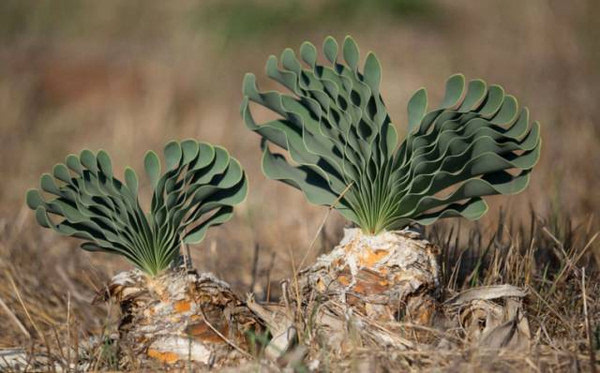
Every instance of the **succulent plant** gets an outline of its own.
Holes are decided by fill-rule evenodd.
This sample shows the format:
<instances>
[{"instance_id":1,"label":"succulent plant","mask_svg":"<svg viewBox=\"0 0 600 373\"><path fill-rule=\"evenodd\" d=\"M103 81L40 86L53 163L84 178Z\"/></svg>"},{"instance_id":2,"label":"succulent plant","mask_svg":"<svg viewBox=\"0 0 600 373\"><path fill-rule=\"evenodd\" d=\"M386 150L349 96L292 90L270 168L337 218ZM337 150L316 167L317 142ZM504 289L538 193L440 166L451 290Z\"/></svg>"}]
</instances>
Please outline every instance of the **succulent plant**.
<instances>
[{"instance_id":1,"label":"succulent plant","mask_svg":"<svg viewBox=\"0 0 600 373\"><path fill-rule=\"evenodd\" d=\"M151 151L147 152L144 163L146 173L154 190L149 214L145 214L140 205L138 197L138 179L134 169L126 168L123 182L114 177L111 161L107 153L101 150L95 154L89 150L84 150L78 155L68 155L64 164L55 165L51 174L41 175L40 190L30 189L26 196L27 205L34 210L37 222L43 227L52 229L61 234L84 239L81 248L90 251L102 251L122 255L139 268L151 275L155 275L167 268L179 254L180 244L185 243L198 243L203 239L208 228L228 221L232 216L233 206L243 201L247 193L247 181L243 170L238 161L231 157L224 148L191 140L185 140L181 142L171 141L164 147L165 172L161 174L161 164L157 154ZM48 193L52 199L44 199L42 192Z\"/></svg>"},{"instance_id":2,"label":"succulent plant","mask_svg":"<svg viewBox=\"0 0 600 373\"><path fill-rule=\"evenodd\" d=\"M266 65L267 76L287 88L286 94L277 91L259 92L254 74L247 74L244 79L241 112L247 127L262 137L262 169L268 178L279 180L301 190L311 203L333 207L369 234L402 228L413 222L427 225L441 218L461 216L471 220L479 219L488 209L482 196L518 193L528 185L531 170L539 158L541 144L539 123L530 123L528 108L520 108L516 99L497 85L488 85L480 79L467 82L462 74L452 75L446 82L445 96L439 108L428 112L426 89L419 89L408 102L408 129L406 137L398 147L398 134L392 124L380 93L381 69L379 61L372 52L367 55L363 69L359 70L359 50L352 38L346 37L341 51L345 64L338 59L338 43L329 36L323 43L323 52L330 65L322 65L317 62L317 49L309 42L302 43L299 61L292 49L285 49L280 58L281 66L276 56L270 56ZM258 124L252 114L251 101L277 114L277 119ZM269 143L287 152L287 156L273 151Z\"/></svg>"}]
</instances>

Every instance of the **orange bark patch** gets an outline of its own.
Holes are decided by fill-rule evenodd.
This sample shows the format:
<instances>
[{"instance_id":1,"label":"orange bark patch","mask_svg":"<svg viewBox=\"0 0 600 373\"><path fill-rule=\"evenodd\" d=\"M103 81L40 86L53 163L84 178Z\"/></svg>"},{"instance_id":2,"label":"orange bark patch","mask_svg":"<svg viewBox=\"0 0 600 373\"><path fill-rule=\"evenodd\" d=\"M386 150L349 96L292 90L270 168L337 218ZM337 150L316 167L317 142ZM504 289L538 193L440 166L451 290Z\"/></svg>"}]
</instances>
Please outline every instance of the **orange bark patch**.
<instances>
[{"instance_id":1,"label":"orange bark patch","mask_svg":"<svg viewBox=\"0 0 600 373\"><path fill-rule=\"evenodd\" d=\"M417 306L411 313L411 318L412 316L414 322L420 325L430 325L435 311L435 304L432 300L428 299L424 299L422 303Z\"/></svg>"},{"instance_id":2,"label":"orange bark patch","mask_svg":"<svg viewBox=\"0 0 600 373\"><path fill-rule=\"evenodd\" d=\"M164 352L153 349L148 349L148 356L164 363L171 364L175 363L179 360L179 356L175 353L171 352Z\"/></svg>"},{"instance_id":3,"label":"orange bark patch","mask_svg":"<svg viewBox=\"0 0 600 373\"><path fill-rule=\"evenodd\" d=\"M360 294L367 295L374 294L378 294L384 292L387 288L384 282L383 286L381 282L373 282L358 280L356 284L353 288L354 291Z\"/></svg>"},{"instance_id":4,"label":"orange bark patch","mask_svg":"<svg viewBox=\"0 0 600 373\"><path fill-rule=\"evenodd\" d=\"M355 283L351 290L363 295L378 294L387 290L389 286L389 282L375 271L367 269L361 269L355 277ZM346 286L350 285L351 279L351 275L348 273L343 273L336 279L341 285Z\"/></svg>"},{"instance_id":5,"label":"orange bark patch","mask_svg":"<svg viewBox=\"0 0 600 373\"><path fill-rule=\"evenodd\" d=\"M365 306L364 301L354 295L350 294L347 294L346 299L347 304L354 307L360 312L364 314L365 312Z\"/></svg>"},{"instance_id":6,"label":"orange bark patch","mask_svg":"<svg viewBox=\"0 0 600 373\"><path fill-rule=\"evenodd\" d=\"M429 305L431 306L420 311L423 311L418 315L417 319L417 323L421 325L430 325L431 323L432 318L433 314L433 306Z\"/></svg>"},{"instance_id":7,"label":"orange bark patch","mask_svg":"<svg viewBox=\"0 0 600 373\"><path fill-rule=\"evenodd\" d=\"M350 280L348 276L342 275L340 275L337 279L339 283L343 285L344 286L348 286L350 284Z\"/></svg>"},{"instance_id":8,"label":"orange bark patch","mask_svg":"<svg viewBox=\"0 0 600 373\"><path fill-rule=\"evenodd\" d=\"M185 300L180 300L174 303L174 310L178 313L183 313L188 311L191 309L191 305L189 301Z\"/></svg>"},{"instance_id":9,"label":"orange bark patch","mask_svg":"<svg viewBox=\"0 0 600 373\"><path fill-rule=\"evenodd\" d=\"M186 334L190 335L193 339L199 340L203 342L220 343L225 343L225 341L208 326L203 320L198 323L189 325L185 330ZM216 326L214 327L223 335L227 335L229 330L229 329L226 323L220 327Z\"/></svg>"},{"instance_id":10,"label":"orange bark patch","mask_svg":"<svg viewBox=\"0 0 600 373\"><path fill-rule=\"evenodd\" d=\"M381 260L389 254L389 252L385 250L368 250L362 255L360 255L359 261L359 265L364 267L371 268Z\"/></svg>"}]
</instances>

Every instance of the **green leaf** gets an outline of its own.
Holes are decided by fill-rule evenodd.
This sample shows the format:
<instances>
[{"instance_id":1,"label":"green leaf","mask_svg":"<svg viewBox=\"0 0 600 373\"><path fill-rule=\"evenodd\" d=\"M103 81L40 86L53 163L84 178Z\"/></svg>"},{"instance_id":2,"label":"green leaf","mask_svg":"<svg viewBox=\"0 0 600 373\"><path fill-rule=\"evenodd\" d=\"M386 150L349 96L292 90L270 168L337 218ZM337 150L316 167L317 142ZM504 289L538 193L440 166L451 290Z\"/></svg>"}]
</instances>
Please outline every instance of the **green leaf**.
<instances>
[{"instance_id":1,"label":"green leaf","mask_svg":"<svg viewBox=\"0 0 600 373\"><path fill-rule=\"evenodd\" d=\"M95 155L89 150L85 149L83 150L82 150L79 157L80 159L81 164L87 169L95 173L97 170L96 158Z\"/></svg>"},{"instance_id":2,"label":"green leaf","mask_svg":"<svg viewBox=\"0 0 600 373\"><path fill-rule=\"evenodd\" d=\"M133 196L133 197L137 199L139 185L137 175L133 169L129 167L128 166L125 170L124 174L125 178L125 182L127 186L131 192Z\"/></svg>"},{"instance_id":3,"label":"green leaf","mask_svg":"<svg viewBox=\"0 0 600 373\"><path fill-rule=\"evenodd\" d=\"M367 56L365 63L364 72L364 78L366 83L370 86L374 93L378 93L381 80L381 67L378 60L374 54L371 51Z\"/></svg>"},{"instance_id":4,"label":"green leaf","mask_svg":"<svg viewBox=\"0 0 600 373\"><path fill-rule=\"evenodd\" d=\"M500 108L504 99L505 92L503 88L497 85L492 85L489 89L487 96L485 100L484 105L479 111L480 115L485 118L488 118L495 114Z\"/></svg>"},{"instance_id":5,"label":"green leaf","mask_svg":"<svg viewBox=\"0 0 600 373\"><path fill-rule=\"evenodd\" d=\"M338 45L335 39L331 37L327 37L324 42L323 46L323 50L326 57L331 63L335 63L337 61L338 49Z\"/></svg>"},{"instance_id":6,"label":"green leaf","mask_svg":"<svg viewBox=\"0 0 600 373\"><path fill-rule=\"evenodd\" d=\"M465 98L457 111L461 112L469 112L477 109L486 97L486 85L484 81L479 79L475 79L470 81L467 89L467 93Z\"/></svg>"},{"instance_id":7,"label":"green leaf","mask_svg":"<svg viewBox=\"0 0 600 373\"><path fill-rule=\"evenodd\" d=\"M82 175L83 171L83 169L81 163L79 159L76 155L72 154L70 154L66 159L66 164L68 168L75 172L80 176Z\"/></svg>"},{"instance_id":8,"label":"green leaf","mask_svg":"<svg viewBox=\"0 0 600 373\"><path fill-rule=\"evenodd\" d=\"M50 174L43 174L41 177L40 182L40 186L43 191L50 193L57 196L61 196L62 194L61 190L60 189L56 184L53 178Z\"/></svg>"},{"instance_id":9,"label":"green leaf","mask_svg":"<svg viewBox=\"0 0 600 373\"><path fill-rule=\"evenodd\" d=\"M189 233L186 234L183 242L187 244L196 244L200 242L204 239L206 233L209 227L219 225L230 220L233 215L231 207L226 206L221 208L218 212L211 216L211 217L192 229Z\"/></svg>"},{"instance_id":10,"label":"green leaf","mask_svg":"<svg viewBox=\"0 0 600 373\"><path fill-rule=\"evenodd\" d=\"M344 58L348 65L352 70L357 70L359 59L359 53L358 48L354 40L349 36L344 39L343 50Z\"/></svg>"},{"instance_id":11,"label":"green leaf","mask_svg":"<svg viewBox=\"0 0 600 373\"><path fill-rule=\"evenodd\" d=\"M408 132L413 133L419 126L426 112L427 108L427 94L425 89L421 88L414 94L409 101L408 106Z\"/></svg>"},{"instance_id":12,"label":"green leaf","mask_svg":"<svg viewBox=\"0 0 600 373\"><path fill-rule=\"evenodd\" d=\"M35 210L40 206L44 205L44 201L40 193L37 189L29 189L26 194L26 203L29 208L33 210Z\"/></svg>"},{"instance_id":13,"label":"green leaf","mask_svg":"<svg viewBox=\"0 0 600 373\"><path fill-rule=\"evenodd\" d=\"M170 141L165 147L164 152L166 164L166 170L171 170L177 167L181 160L182 155L182 151L181 147L179 143L175 141Z\"/></svg>"},{"instance_id":14,"label":"green leaf","mask_svg":"<svg viewBox=\"0 0 600 373\"><path fill-rule=\"evenodd\" d=\"M464 75L460 74L455 74L448 79L446 83L446 91L444 99L441 105L442 108L447 109L454 107L458 104L462 96L464 90L465 80Z\"/></svg>"},{"instance_id":15,"label":"green leaf","mask_svg":"<svg viewBox=\"0 0 600 373\"><path fill-rule=\"evenodd\" d=\"M145 156L144 161L144 165L145 171L149 179L151 184L154 188L157 186L161 171L160 162L156 153L152 151L148 151Z\"/></svg>"},{"instance_id":16,"label":"green leaf","mask_svg":"<svg viewBox=\"0 0 600 373\"><path fill-rule=\"evenodd\" d=\"M300 53L301 57L305 63L314 68L316 64L317 58L317 51L315 46L309 42L305 42L301 45L300 49Z\"/></svg>"},{"instance_id":17,"label":"green leaf","mask_svg":"<svg viewBox=\"0 0 600 373\"><path fill-rule=\"evenodd\" d=\"M98 152L97 156L97 160L99 168L99 171L109 179L112 179L113 175L113 173L111 161L108 155L105 151L102 150Z\"/></svg>"},{"instance_id":18,"label":"green leaf","mask_svg":"<svg viewBox=\"0 0 600 373\"><path fill-rule=\"evenodd\" d=\"M199 149L200 151L200 146L198 142L192 139L188 139L181 142L181 147L183 155L182 164L186 165L192 162L198 155Z\"/></svg>"},{"instance_id":19,"label":"green leaf","mask_svg":"<svg viewBox=\"0 0 600 373\"><path fill-rule=\"evenodd\" d=\"M70 183L71 181L71 176L67 168L64 164L58 164L54 166L53 171L53 176L57 179L66 183Z\"/></svg>"}]
</instances>

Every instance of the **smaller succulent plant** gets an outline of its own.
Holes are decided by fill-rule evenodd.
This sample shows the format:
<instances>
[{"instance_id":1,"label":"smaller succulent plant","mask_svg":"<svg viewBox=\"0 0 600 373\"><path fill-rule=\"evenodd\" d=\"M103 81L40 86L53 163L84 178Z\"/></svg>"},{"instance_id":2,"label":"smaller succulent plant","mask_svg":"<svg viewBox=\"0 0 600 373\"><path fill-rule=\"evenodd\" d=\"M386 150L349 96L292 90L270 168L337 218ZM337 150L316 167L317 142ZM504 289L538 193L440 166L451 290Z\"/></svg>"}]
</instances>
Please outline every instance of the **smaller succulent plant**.
<instances>
[{"instance_id":1,"label":"smaller succulent plant","mask_svg":"<svg viewBox=\"0 0 600 373\"><path fill-rule=\"evenodd\" d=\"M284 92L273 91L260 92L254 74L247 74L244 80L241 113L248 128L262 137L262 168L267 177L281 181L302 191L311 203L333 207L369 234L402 228L411 223L430 224L440 218L463 217L472 220L480 218L488 209L483 197L496 194L513 194L522 191L528 184L531 171L539 157L541 145L539 124L530 122L528 108L519 108L517 100L498 85L489 85L478 79L467 82L462 74L453 75L447 80L444 100L438 108L428 111L426 90L419 89L408 102L408 134L400 143L380 93L382 73L380 63L372 52L367 55L361 72L358 47L351 37L346 38L340 51L336 40L328 36L323 43L323 52L329 64L320 65L316 47L308 42L302 44L298 58L292 49L285 49L279 58L270 55L266 65L267 76L286 88ZM252 115L251 102L266 108L278 115L276 119L259 124ZM273 149L284 149L283 155Z\"/></svg>"},{"instance_id":2,"label":"smaller succulent plant","mask_svg":"<svg viewBox=\"0 0 600 373\"><path fill-rule=\"evenodd\" d=\"M64 163L55 165L51 174L47 173L41 176L40 189L30 189L26 196L27 205L34 210L37 222L43 227L52 229L63 235L76 237L84 240L80 247L89 251L102 251L121 255L152 277L167 268L179 254L180 244L185 243L199 243L203 239L208 228L228 221L233 215L233 206L243 201L247 193L247 181L242 167L224 148L190 139L181 142L171 141L164 147L166 170L161 174L161 163L156 153L148 151L144 160L145 171L154 190L149 214L144 213L138 199L138 178L134 170L128 167L124 173L124 182L114 177L111 161L107 153L101 150L95 154L89 150L84 150L78 155L68 155ZM47 193L53 197L46 200L41 192Z\"/></svg>"}]
</instances>

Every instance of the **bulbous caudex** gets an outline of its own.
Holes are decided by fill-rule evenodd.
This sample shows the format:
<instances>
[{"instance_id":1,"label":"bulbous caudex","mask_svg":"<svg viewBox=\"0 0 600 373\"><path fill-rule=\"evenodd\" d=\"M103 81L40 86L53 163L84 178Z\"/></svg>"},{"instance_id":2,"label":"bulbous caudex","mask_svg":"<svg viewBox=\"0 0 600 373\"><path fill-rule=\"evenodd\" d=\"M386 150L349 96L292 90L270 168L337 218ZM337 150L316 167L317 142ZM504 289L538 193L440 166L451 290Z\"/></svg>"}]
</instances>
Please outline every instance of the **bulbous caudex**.
<instances>
[{"instance_id":1,"label":"bulbous caudex","mask_svg":"<svg viewBox=\"0 0 600 373\"><path fill-rule=\"evenodd\" d=\"M121 273L114 277L104 290L97 295L95 302L112 300L119 305L121 312L121 321L119 325L119 345L121 353L122 363L147 367L166 365L172 368L186 369L191 364L195 367L204 369L219 366L240 364L253 358L252 353L256 353L261 347L253 336L259 336L267 333L264 324L231 289L227 283L208 273L199 274L195 271L182 268L166 271L156 277L149 277L139 270L133 270ZM136 361L126 361L130 355Z\"/></svg>"}]
</instances>

